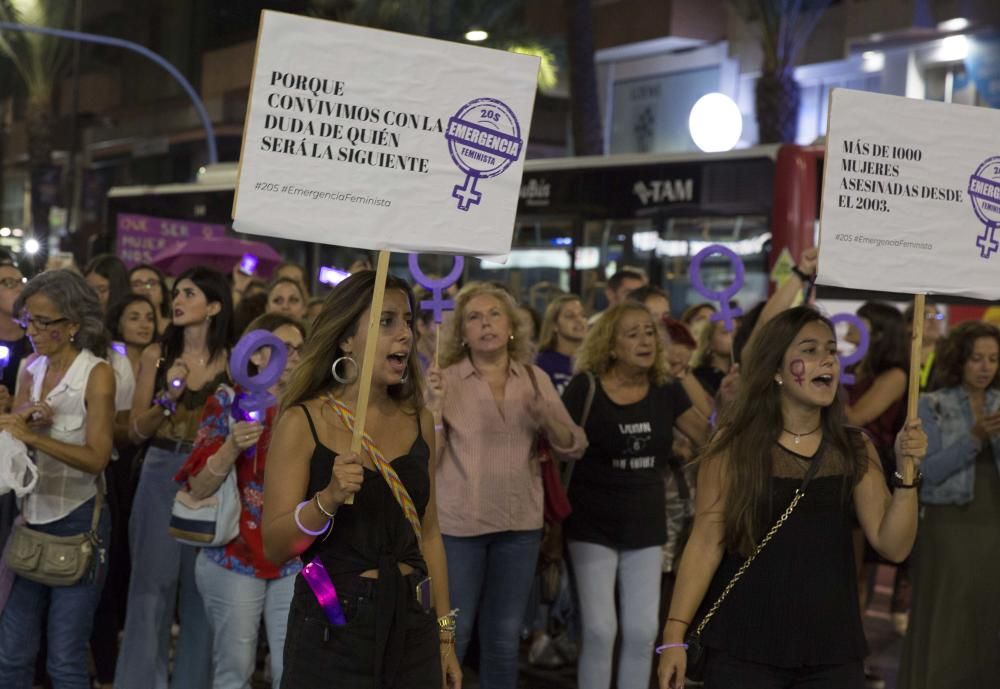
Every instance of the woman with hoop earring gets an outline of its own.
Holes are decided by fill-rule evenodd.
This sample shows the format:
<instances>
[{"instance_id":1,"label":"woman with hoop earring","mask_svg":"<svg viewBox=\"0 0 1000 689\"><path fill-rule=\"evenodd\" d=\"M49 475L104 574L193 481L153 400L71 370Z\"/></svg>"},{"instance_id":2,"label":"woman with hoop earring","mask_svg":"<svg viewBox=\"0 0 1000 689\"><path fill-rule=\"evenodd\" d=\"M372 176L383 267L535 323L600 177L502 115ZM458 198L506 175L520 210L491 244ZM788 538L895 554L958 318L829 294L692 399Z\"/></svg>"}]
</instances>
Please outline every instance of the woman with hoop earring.
<instances>
[{"instance_id":1,"label":"woman with hoop earring","mask_svg":"<svg viewBox=\"0 0 1000 689\"><path fill-rule=\"evenodd\" d=\"M285 646L282 685L285 689L317 689L335 686L423 689L460 688L462 674L454 652L455 612L450 607L445 550L438 525L431 458L434 450L433 419L423 405L413 326L413 300L407 283L389 276L379 324L365 428L366 442L361 454L350 452L375 279L371 270L348 277L331 292L315 322L301 358L286 387L269 453L270 463L265 478L263 529L264 554L275 564L300 556L306 567L296 578Z\"/></svg>"}]
</instances>

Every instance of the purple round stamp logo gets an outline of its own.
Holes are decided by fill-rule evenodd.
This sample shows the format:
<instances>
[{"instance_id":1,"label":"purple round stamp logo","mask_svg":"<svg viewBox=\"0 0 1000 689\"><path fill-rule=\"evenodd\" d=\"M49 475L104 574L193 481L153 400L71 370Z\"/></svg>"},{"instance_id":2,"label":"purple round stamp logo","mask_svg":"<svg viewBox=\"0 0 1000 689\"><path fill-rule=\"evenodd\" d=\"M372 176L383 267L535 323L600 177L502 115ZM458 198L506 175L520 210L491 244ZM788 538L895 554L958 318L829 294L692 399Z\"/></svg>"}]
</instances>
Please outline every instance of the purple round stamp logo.
<instances>
[{"instance_id":1,"label":"purple round stamp logo","mask_svg":"<svg viewBox=\"0 0 1000 689\"><path fill-rule=\"evenodd\" d=\"M477 181L498 176L520 157L524 145L518 120L511 109L498 99L484 97L473 100L460 108L449 120L445 135L453 162L466 176L464 183L453 188L452 197L458 199L458 210L468 211L472 205L480 204L482 193L475 189Z\"/></svg>"},{"instance_id":2,"label":"purple round stamp logo","mask_svg":"<svg viewBox=\"0 0 1000 689\"><path fill-rule=\"evenodd\" d=\"M985 226L983 233L977 236L976 243L982 258L989 259L992 254L1000 250L1000 242L995 235L997 229L1000 224L1000 156L994 156L984 161L970 178L969 182L968 193L976 216Z\"/></svg>"}]
</instances>

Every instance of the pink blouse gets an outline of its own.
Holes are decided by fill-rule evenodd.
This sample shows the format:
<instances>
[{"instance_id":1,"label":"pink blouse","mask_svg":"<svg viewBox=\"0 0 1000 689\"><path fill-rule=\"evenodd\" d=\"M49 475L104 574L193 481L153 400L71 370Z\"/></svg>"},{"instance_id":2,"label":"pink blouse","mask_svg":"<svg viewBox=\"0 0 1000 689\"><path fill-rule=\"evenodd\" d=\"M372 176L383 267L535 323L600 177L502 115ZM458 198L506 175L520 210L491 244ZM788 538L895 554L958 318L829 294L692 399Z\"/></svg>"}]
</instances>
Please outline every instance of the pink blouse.
<instances>
[{"instance_id":1,"label":"pink blouse","mask_svg":"<svg viewBox=\"0 0 1000 689\"><path fill-rule=\"evenodd\" d=\"M536 395L530 379L522 364L511 363L503 401L496 402L488 385L467 358L442 371L445 389L443 408L445 446L436 471L436 496L441 533L452 536L467 537L496 532L541 529L543 524L543 491L539 459L535 451L539 429L538 421L529 413L528 401ZM550 441L554 454L563 459L576 459L582 456L588 444L584 431L572 421L547 374L535 366L536 379L541 396L554 404L559 420L572 429L572 444L567 447L559 447Z\"/></svg>"}]
</instances>

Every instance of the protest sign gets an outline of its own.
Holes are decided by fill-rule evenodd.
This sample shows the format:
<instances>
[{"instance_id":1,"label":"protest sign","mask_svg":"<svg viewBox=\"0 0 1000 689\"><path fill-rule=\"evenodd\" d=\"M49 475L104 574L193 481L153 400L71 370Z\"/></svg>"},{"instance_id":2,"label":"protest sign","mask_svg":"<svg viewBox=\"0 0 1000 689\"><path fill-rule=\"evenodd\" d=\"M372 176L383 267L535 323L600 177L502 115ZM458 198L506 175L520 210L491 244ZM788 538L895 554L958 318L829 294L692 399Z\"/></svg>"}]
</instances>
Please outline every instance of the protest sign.
<instances>
[{"instance_id":1,"label":"protest sign","mask_svg":"<svg viewBox=\"0 0 1000 689\"><path fill-rule=\"evenodd\" d=\"M502 256L509 253L537 81L539 58L268 11L262 13L247 113L233 214L237 231L379 251L366 345L359 381L352 452L361 451L390 250Z\"/></svg>"},{"instance_id":2,"label":"protest sign","mask_svg":"<svg viewBox=\"0 0 1000 689\"><path fill-rule=\"evenodd\" d=\"M819 285L915 294L908 411L911 418L915 415L925 294L936 294L989 299L1000 298L1000 282L995 278L1000 262L1000 237L996 236L1000 215L1000 115L994 110L838 89L832 91L821 207Z\"/></svg>"},{"instance_id":3,"label":"protest sign","mask_svg":"<svg viewBox=\"0 0 1000 689\"><path fill-rule=\"evenodd\" d=\"M118 213L116 221L116 253L130 268L136 265L151 263L153 256L168 248L176 246L188 240L221 238L226 235L226 225L204 223L195 221L163 218L129 213Z\"/></svg>"},{"instance_id":4,"label":"protest sign","mask_svg":"<svg viewBox=\"0 0 1000 689\"><path fill-rule=\"evenodd\" d=\"M539 59L529 56L268 11L262 13L234 210L234 228L242 232L367 249L499 256L509 253L535 93Z\"/></svg>"},{"instance_id":5,"label":"protest sign","mask_svg":"<svg viewBox=\"0 0 1000 689\"><path fill-rule=\"evenodd\" d=\"M839 89L832 92L822 199L819 285L913 294L941 294L994 300L1000 297L1000 237L996 236L1000 213L1000 111Z\"/></svg>"}]
</instances>

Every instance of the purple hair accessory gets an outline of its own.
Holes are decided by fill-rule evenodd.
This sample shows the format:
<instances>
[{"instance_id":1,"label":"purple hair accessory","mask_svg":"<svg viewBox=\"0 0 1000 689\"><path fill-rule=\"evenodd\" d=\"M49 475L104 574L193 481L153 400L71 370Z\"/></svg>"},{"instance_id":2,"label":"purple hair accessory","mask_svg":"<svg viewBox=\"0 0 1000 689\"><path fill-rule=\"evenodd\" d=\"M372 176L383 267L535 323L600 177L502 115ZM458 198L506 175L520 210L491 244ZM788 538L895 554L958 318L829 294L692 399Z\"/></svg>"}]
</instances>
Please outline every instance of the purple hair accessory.
<instances>
[{"instance_id":1,"label":"purple hair accessory","mask_svg":"<svg viewBox=\"0 0 1000 689\"><path fill-rule=\"evenodd\" d=\"M839 323L844 322L854 326L859 332L860 340L854 352L847 356L839 356L841 370L840 381L847 386L855 383L855 376L845 372L847 367L861 361L869 349L870 341L870 333L862 319L855 314L849 313L839 313L832 316L830 320L835 326Z\"/></svg>"},{"instance_id":2,"label":"purple hair accessory","mask_svg":"<svg viewBox=\"0 0 1000 689\"><path fill-rule=\"evenodd\" d=\"M442 323L443 311L454 309L454 300L443 298L443 290L456 283L461 276L464 269L464 256L454 256L454 261L452 269L444 278L434 279L427 276L421 269L419 263L419 254L409 254L409 268L414 281L421 285L432 293L432 299L421 301L420 305L422 309L433 311L435 323Z\"/></svg>"},{"instance_id":3,"label":"purple hair accessory","mask_svg":"<svg viewBox=\"0 0 1000 689\"><path fill-rule=\"evenodd\" d=\"M713 321L723 321L726 331L732 332L734 328L733 319L742 315L742 309L730 307L730 299L740 291L744 284L745 270L743 262L735 252L719 244L712 244L701 250L692 258L689 269L690 280L695 291L710 300L718 301L720 305L719 311L709 317ZM725 289L718 291L711 290L704 283L701 276L701 266L706 257L714 254L719 254L729 259L734 275L732 283Z\"/></svg>"},{"instance_id":4,"label":"purple hair accessory","mask_svg":"<svg viewBox=\"0 0 1000 689\"><path fill-rule=\"evenodd\" d=\"M347 623L334 585L325 567L317 556L304 567L301 573L313 592L320 606L324 611L330 623L335 626L342 626Z\"/></svg>"}]
</instances>

